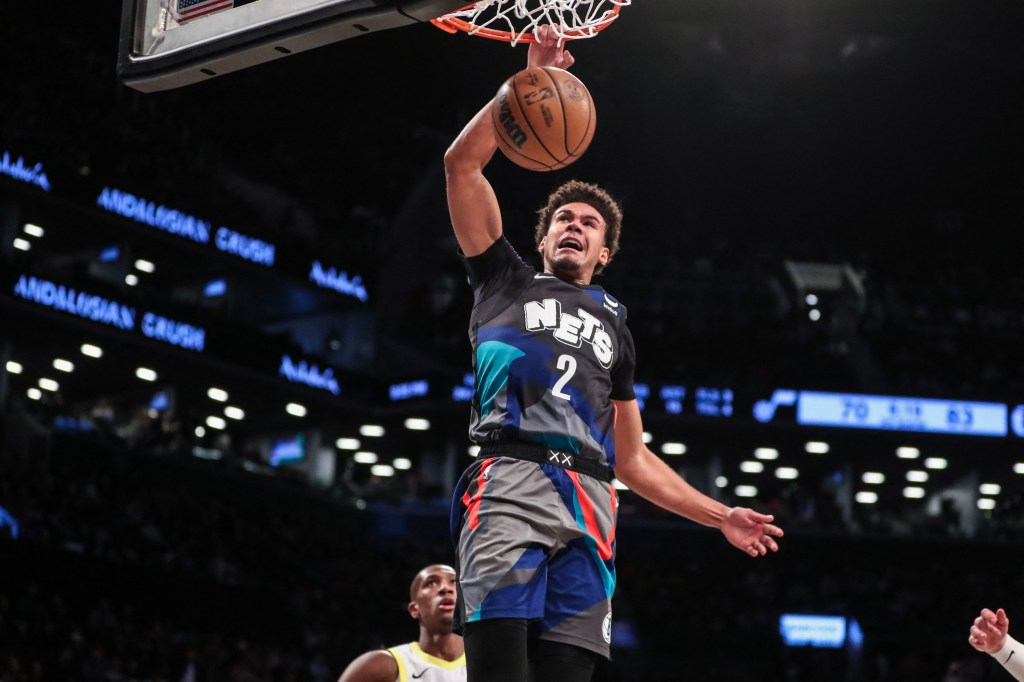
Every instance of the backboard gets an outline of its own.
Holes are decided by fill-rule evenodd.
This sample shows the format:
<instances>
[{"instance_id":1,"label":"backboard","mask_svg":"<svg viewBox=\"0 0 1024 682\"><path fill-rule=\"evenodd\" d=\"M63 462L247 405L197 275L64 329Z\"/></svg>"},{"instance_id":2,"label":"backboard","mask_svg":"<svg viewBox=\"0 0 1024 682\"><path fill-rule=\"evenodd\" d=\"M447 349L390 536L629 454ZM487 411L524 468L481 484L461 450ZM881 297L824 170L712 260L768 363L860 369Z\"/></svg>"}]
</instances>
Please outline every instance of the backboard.
<instances>
[{"instance_id":1,"label":"backboard","mask_svg":"<svg viewBox=\"0 0 1024 682\"><path fill-rule=\"evenodd\" d=\"M126 85L145 93L177 88L275 59L367 33L430 20L458 8L465 1L455 0L123 0L121 34L118 61L118 75Z\"/></svg>"}]
</instances>

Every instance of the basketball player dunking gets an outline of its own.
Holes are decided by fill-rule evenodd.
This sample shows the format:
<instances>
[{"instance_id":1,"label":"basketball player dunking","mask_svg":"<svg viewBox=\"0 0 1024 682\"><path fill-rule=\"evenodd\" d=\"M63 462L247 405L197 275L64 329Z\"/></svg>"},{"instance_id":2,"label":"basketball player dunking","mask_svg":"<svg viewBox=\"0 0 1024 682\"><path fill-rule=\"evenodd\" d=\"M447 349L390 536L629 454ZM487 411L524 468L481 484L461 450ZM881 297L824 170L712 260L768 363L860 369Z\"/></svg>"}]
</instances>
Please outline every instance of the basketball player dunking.
<instances>
[{"instance_id":1,"label":"basketball player dunking","mask_svg":"<svg viewBox=\"0 0 1024 682\"><path fill-rule=\"evenodd\" d=\"M771 517L745 508L731 508L696 491L644 445L641 417L633 389L634 350L623 305L590 280L610 262L618 249L622 213L616 201L598 186L572 181L557 188L540 211L535 240L545 268L540 274L523 262L503 236L501 213L495 192L483 173L497 145L488 103L466 126L445 154L449 212L475 294L470 327L476 383L470 434L482 450L462 477L453 500L452 525L459 558L460 615L463 619L469 682L552 682L587 682L598 660L610 654L617 495L611 485L612 474L639 495L683 517L720 529L730 543L754 557L779 549L774 538L783 536ZM529 65L569 68L574 58L558 45L551 27L541 28L529 50Z\"/></svg>"},{"instance_id":2,"label":"basketball player dunking","mask_svg":"<svg viewBox=\"0 0 1024 682\"><path fill-rule=\"evenodd\" d=\"M389 648L364 653L350 664L340 677L339 682L466 682L466 672L463 639L452 631L456 604L456 574L453 568L439 564L425 567L415 577L410 588L409 614L419 622L419 637L417 641Z\"/></svg>"}]
</instances>

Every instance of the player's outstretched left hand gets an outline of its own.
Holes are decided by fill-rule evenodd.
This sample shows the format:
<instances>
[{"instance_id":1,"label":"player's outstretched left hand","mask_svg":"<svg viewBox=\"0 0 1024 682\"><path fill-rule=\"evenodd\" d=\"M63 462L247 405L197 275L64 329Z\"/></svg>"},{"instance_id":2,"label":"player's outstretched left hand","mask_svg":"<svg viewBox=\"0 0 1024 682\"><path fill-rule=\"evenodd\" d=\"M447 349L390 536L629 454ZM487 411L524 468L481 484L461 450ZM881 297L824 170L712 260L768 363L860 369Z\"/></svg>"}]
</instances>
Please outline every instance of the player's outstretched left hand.
<instances>
[{"instance_id":1,"label":"player's outstretched left hand","mask_svg":"<svg viewBox=\"0 0 1024 682\"><path fill-rule=\"evenodd\" d=\"M552 25L545 24L538 27L534 33L535 42L530 44L528 56L528 66L551 66L562 69L568 70L574 62L574 58L567 49L559 45L559 39Z\"/></svg>"},{"instance_id":2,"label":"player's outstretched left hand","mask_svg":"<svg viewBox=\"0 0 1024 682\"><path fill-rule=\"evenodd\" d=\"M735 507L730 509L725 518L720 529L723 534L731 544L753 557L764 556L769 550L773 552L778 551L778 545L774 538L785 535L780 527L770 524L775 518L771 515L762 514L748 508Z\"/></svg>"}]
</instances>

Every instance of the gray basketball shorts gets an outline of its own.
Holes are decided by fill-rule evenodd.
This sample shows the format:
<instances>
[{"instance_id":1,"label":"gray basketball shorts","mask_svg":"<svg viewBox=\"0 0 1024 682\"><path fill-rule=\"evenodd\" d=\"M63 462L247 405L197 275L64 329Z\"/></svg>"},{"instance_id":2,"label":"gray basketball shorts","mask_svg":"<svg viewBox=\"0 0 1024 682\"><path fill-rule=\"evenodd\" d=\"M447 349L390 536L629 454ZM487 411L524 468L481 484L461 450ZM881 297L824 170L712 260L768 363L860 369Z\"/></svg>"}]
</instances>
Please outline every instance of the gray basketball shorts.
<instances>
[{"instance_id":1,"label":"gray basketball shorts","mask_svg":"<svg viewBox=\"0 0 1024 682\"><path fill-rule=\"evenodd\" d=\"M464 624L492 618L524 618L530 621L530 633L544 639L571 644L608 656L611 639L611 600L616 580L614 561L618 495L609 483L587 475L555 466L499 456L478 460L462 475L452 503L451 524L459 562L459 586L463 609L460 615Z\"/></svg>"}]
</instances>

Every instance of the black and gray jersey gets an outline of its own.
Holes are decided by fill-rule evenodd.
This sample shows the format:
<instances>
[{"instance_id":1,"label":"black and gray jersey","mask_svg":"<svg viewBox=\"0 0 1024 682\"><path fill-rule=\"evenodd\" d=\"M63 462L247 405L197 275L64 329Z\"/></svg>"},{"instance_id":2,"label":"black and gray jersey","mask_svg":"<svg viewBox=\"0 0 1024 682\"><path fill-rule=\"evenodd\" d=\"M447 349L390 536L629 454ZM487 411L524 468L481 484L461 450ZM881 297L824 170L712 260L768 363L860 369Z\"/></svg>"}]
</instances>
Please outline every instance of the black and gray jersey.
<instances>
[{"instance_id":1,"label":"black and gray jersey","mask_svg":"<svg viewBox=\"0 0 1024 682\"><path fill-rule=\"evenodd\" d=\"M598 285L578 285L538 271L525 264L503 236L483 253L465 260L475 298L471 317L470 338L474 353L475 391L469 437L478 444L509 440L540 444L552 449L570 452L613 468L615 464L614 428L615 410L612 400L633 400L634 347L625 322L627 309Z\"/></svg>"}]
</instances>

